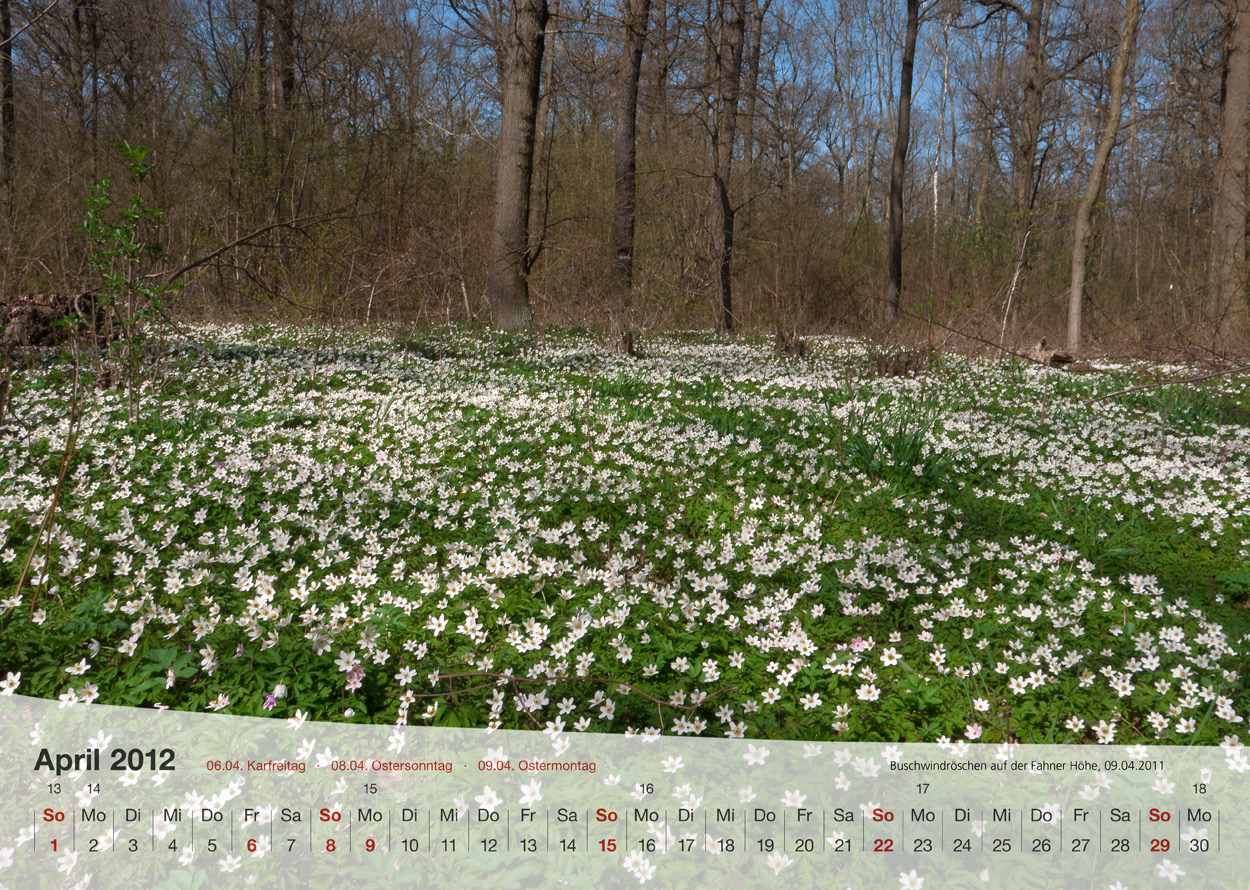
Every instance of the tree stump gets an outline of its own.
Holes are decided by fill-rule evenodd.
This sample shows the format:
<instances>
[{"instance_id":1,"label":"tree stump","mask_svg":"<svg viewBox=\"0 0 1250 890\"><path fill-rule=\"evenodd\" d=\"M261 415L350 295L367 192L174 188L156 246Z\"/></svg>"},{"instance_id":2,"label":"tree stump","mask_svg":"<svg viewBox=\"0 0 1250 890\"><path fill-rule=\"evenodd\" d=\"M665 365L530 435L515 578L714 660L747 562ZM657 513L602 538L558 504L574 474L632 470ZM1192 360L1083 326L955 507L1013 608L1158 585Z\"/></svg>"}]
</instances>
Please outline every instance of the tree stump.
<instances>
[{"instance_id":1,"label":"tree stump","mask_svg":"<svg viewBox=\"0 0 1250 890\"><path fill-rule=\"evenodd\" d=\"M776 355L787 358L804 358L810 354L810 347L807 341L800 339L793 330L777 330L774 351Z\"/></svg>"},{"instance_id":2,"label":"tree stump","mask_svg":"<svg viewBox=\"0 0 1250 890\"><path fill-rule=\"evenodd\" d=\"M1046 338L1042 338L1039 343L1027 351L1025 355L1033 360L1050 367L1060 367L1073 364L1075 360L1073 356L1063 350L1047 348Z\"/></svg>"}]
</instances>

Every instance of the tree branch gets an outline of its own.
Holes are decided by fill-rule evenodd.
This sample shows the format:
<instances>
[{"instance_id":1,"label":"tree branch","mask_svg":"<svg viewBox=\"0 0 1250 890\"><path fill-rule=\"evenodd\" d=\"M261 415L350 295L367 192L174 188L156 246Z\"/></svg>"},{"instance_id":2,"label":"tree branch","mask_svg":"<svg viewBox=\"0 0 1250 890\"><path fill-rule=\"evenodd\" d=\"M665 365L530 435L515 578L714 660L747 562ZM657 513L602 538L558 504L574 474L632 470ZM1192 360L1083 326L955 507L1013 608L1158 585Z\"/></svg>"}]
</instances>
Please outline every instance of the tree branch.
<instances>
[{"instance_id":1,"label":"tree branch","mask_svg":"<svg viewBox=\"0 0 1250 890\"><path fill-rule=\"evenodd\" d=\"M331 215L340 211L335 210L326 214L294 218L266 225L184 265L171 274L160 272L151 273L143 277L149 279L165 277L165 286L170 285L188 272L215 259L225 253L237 247L242 246L275 229L288 228L299 231L306 227L298 224L311 220L315 222L328 222L335 218Z\"/></svg>"},{"instance_id":2,"label":"tree branch","mask_svg":"<svg viewBox=\"0 0 1250 890\"><path fill-rule=\"evenodd\" d=\"M30 28L51 11L61 0L53 0L48 5L37 14L25 25L10 37L4 41L0 42L0 48L10 44L23 33Z\"/></svg>"},{"instance_id":3,"label":"tree branch","mask_svg":"<svg viewBox=\"0 0 1250 890\"><path fill-rule=\"evenodd\" d=\"M957 30L974 30L984 25L992 18L999 13L1005 10L1009 10L1013 11L1018 15L1023 16L1023 12L1018 6L1013 3L980 3L979 5L986 6L988 10L982 19L978 22L968 25L956 23L952 26Z\"/></svg>"},{"instance_id":4,"label":"tree branch","mask_svg":"<svg viewBox=\"0 0 1250 890\"><path fill-rule=\"evenodd\" d=\"M438 681L460 678L492 678L511 682L516 692L518 683L541 683L546 684L558 681L576 681L601 684L614 684L622 686L654 703L681 709L689 712L716 697L737 689L736 686L723 687L709 694L698 704L680 705L657 698L640 689L630 681L610 678L558 675L542 677L518 677L511 674L487 671L470 671L451 674L439 674ZM442 698L448 696L448 692L414 693L414 698ZM477 685L469 689L474 690L496 685L495 683Z\"/></svg>"},{"instance_id":5,"label":"tree branch","mask_svg":"<svg viewBox=\"0 0 1250 890\"><path fill-rule=\"evenodd\" d=\"M1250 364L1247 364L1228 369L1194 377L1148 384L1144 384L1121 389L1087 400L1086 404L1090 404L1124 394L1139 391L1173 385L1181 385L1193 383L1228 375L1250 371Z\"/></svg>"}]
</instances>

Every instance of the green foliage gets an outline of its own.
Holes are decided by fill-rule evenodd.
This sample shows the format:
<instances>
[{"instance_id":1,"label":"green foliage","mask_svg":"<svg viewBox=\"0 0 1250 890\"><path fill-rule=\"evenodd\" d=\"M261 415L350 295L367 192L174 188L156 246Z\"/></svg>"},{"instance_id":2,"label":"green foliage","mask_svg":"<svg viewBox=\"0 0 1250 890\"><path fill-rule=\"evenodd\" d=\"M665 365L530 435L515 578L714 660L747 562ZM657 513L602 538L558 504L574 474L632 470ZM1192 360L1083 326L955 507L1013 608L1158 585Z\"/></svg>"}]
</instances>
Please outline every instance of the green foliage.
<instances>
[{"instance_id":1,"label":"green foliage","mask_svg":"<svg viewBox=\"0 0 1250 890\"><path fill-rule=\"evenodd\" d=\"M177 290L178 284L157 284L142 274L149 264L164 257L164 247L151 237L163 217L163 211L143 194L143 182L156 164L146 160L152 149L123 142L119 149L134 189L131 200L120 208L116 206L112 176L91 185L81 229L87 234L91 247L87 261L101 276L99 295L104 305L118 309L128 329L159 311L166 296Z\"/></svg>"},{"instance_id":2,"label":"green foliage","mask_svg":"<svg viewBox=\"0 0 1250 890\"><path fill-rule=\"evenodd\" d=\"M1089 393L1120 385L1127 371L1072 383L1049 372L949 358L941 373L914 380L876 378L859 346L819 350L807 368L775 362L766 343L657 337L644 363L607 354L587 335L545 333L541 343L447 327L419 333L428 356L361 333L344 334L330 359L318 331L225 328L206 342L178 344L182 379L120 425L108 397L88 409L84 438L53 536L21 601L0 599L0 678L21 671L19 692L53 698L87 690L107 703L319 719L541 729L548 725L799 739L1091 742L1114 726L1116 741L1214 744L1238 729L1212 706L1245 710L1250 492L1222 480L1245 472L1244 431L1209 406L1241 403L1243 389L1177 396L1170 440L1160 443L1156 416L1131 399L1088 408ZM53 438L0 442L0 475L16 495L0 517L0 552L27 553L41 516L30 513L59 465ZM55 429L68 409L34 379L23 395L42 428ZM0 559L0 590L13 590L21 565Z\"/></svg>"}]
</instances>

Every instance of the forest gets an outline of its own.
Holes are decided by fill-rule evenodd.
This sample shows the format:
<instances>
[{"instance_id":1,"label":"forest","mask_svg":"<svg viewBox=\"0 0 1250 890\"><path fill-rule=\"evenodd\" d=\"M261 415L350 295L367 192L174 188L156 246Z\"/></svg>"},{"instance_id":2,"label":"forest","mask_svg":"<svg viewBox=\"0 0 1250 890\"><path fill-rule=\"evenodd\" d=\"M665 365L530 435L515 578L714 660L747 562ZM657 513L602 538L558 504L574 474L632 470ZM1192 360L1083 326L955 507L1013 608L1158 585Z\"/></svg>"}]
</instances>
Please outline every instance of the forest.
<instances>
[{"instance_id":1,"label":"forest","mask_svg":"<svg viewBox=\"0 0 1250 890\"><path fill-rule=\"evenodd\" d=\"M1131 0L628 0L606 4L563 0L171 0L3 0L0 4L0 293L89 293L120 273L128 293L161 284L164 312L179 318L492 323L509 329L551 324L614 332L628 351L633 330L699 329L890 334L936 346L1056 344L1142 355L1222 359L1246 343L1246 188L1250 145L1250 1ZM133 242L121 273L99 255L108 239ZM119 211L144 208L120 236Z\"/></svg>"}]
</instances>

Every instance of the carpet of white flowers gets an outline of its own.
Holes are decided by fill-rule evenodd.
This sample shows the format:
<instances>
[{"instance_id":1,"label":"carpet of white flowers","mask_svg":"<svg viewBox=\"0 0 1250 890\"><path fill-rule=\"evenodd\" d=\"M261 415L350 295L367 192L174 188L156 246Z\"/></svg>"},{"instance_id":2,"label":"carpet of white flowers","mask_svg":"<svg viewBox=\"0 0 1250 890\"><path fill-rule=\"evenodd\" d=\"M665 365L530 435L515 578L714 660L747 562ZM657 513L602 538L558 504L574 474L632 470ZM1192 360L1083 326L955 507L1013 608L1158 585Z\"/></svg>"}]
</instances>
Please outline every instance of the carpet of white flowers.
<instances>
[{"instance_id":1,"label":"carpet of white flowers","mask_svg":"<svg viewBox=\"0 0 1250 890\"><path fill-rule=\"evenodd\" d=\"M308 329L197 326L184 331L128 412L125 393L83 383L81 416L71 437L72 366L51 360L15 374L8 423L0 433L0 691L87 702L330 720L631 733L805 739L1213 744L1244 733L1246 655L1250 645L1250 385L1236 376L1101 397L1127 386L1196 374L1196 369L1108 363L1091 375L947 354L913 378L878 377L867 345L819 338L811 360L777 359L765 341L685 336L647 338L641 358L610 355L590 336L552 331L521 339L446 328L408 336L380 330L336 335Z\"/></svg>"}]
</instances>

